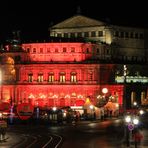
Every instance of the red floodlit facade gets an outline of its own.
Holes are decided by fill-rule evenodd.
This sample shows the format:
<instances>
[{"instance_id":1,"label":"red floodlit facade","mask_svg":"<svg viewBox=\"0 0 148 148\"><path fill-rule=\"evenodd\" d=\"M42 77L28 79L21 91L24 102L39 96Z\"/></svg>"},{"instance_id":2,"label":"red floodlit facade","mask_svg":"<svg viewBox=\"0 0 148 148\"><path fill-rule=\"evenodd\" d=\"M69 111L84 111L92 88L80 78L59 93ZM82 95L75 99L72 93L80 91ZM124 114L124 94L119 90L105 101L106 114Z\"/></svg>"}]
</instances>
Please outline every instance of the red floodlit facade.
<instances>
[{"instance_id":1,"label":"red floodlit facade","mask_svg":"<svg viewBox=\"0 0 148 148\"><path fill-rule=\"evenodd\" d=\"M10 47L5 50L1 54L1 98L0 96L1 101L6 102L12 101L16 105L23 103L30 103L34 106L38 106L44 108L49 108L54 106L58 107L71 106L83 106L83 105L88 97L92 103L92 104L97 105L97 99L99 95L102 95L102 89L107 87L108 91L105 95L108 96L112 96L116 98L116 102L122 105L123 95L123 85L116 84L112 83L111 77L115 64L100 64L97 59L102 55L103 51L107 49L106 45L101 45L89 43L59 43L30 43L22 44L21 47Z\"/></svg>"}]
</instances>

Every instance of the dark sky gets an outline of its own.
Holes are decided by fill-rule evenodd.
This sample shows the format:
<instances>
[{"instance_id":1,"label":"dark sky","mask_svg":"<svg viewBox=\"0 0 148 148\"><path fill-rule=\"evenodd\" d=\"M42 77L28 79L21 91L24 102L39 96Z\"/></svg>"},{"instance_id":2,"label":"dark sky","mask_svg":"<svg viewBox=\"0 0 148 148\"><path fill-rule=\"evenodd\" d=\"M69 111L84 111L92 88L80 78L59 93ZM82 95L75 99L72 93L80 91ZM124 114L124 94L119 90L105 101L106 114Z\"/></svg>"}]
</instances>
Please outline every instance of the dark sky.
<instances>
[{"instance_id":1,"label":"dark sky","mask_svg":"<svg viewBox=\"0 0 148 148\"><path fill-rule=\"evenodd\" d=\"M144 27L148 28L148 11L147 13L148 8L145 0L136 2L137 0L133 1L119 0L116 1L112 0L35 0L37 1L29 0L22 0L18 1L12 0L5 0L4 2L1 0L0 3L0 16L1 20L0 25L0 40L7 38L12 30L21 30L21 37L28 40L35 39L40 39L47 38L48 34L48 28L51 23L55 24L64 20L76 14L77 8L79 5L81 9L81 14L98 20L109 20L112 24L127 25L129 26Z\"/></svg>"}]
</instances>

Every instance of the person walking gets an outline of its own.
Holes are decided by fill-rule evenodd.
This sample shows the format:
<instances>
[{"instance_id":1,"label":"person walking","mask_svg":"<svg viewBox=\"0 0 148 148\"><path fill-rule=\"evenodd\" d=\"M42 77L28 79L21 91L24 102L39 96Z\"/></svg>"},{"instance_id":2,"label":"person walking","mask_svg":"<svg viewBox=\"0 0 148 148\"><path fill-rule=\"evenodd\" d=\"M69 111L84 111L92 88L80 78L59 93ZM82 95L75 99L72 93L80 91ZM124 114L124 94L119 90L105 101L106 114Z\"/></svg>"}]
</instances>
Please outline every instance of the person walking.
<instances>
[{"instance_id":1,"label":"person walking","mask_svg":"<svg viewBox=\"0 0 148 148\"><path fill-rule=\"evenodd\" d=\"M143 135L139 129L136 129L133 134L134 144L135 144L135 148L137 148L137 146L141 144L141 142L143 139Z\"/></svg>"}]
</instances>

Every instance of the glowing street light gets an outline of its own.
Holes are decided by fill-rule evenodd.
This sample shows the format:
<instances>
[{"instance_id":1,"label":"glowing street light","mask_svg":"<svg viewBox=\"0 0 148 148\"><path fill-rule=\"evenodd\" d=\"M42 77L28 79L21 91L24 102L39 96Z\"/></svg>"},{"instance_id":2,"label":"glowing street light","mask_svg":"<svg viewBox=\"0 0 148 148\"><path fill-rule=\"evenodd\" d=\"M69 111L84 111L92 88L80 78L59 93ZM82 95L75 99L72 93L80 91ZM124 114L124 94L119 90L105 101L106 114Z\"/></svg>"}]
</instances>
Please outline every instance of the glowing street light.
<instances>
[{"instance_id":1,"label":"glowing street light","mask_svg":"<svg viewBox=\"0 0 148 148\"><path fill-rule=\"evenodd\" d=\"M143 112L145 111L141 110L139 111L140 115L143 115L145 113Z\"/></svg>"},{"instance_id":2,"label":"glowing street light","mask_svg":"<svg viewBox=\"0 0 148 148\"><path fill-rule=\"evenodd\" d=\"M103 94L107 94L108 93L108 89L107 88L103 88L102 91Z\"/></svg>"},{"instance_id":3,"label":"glowing street light","mask_svg":"<svg viewBox=\"0 0 148 148\"><path fill-rule=\"evenodd\" d=\"M130 145L130 141L129 140L130 136L129 135L131 130L137 131L136 130L138 123L139 125L139 120L137 116L129 115L128 114L125 118L126 125L126 129L125 133L126 135L126 139L127 147L131 146Z\"/></svg>"},{"instance_id":4,"label":"glowing street light","mask_svg":"<svg viewBox=\"0 0 148 148\"><path fill-rule=\"evenodd\" d=\"M139 121L139 119L138 118L134 118L133 121L134 125L138 125Z\"/></svg>"},{"instance_id":5,"label":"glowing street light","mask_svg":"<svg viewBox=\"0 0 148 148\"><path fill-rule=\"evenodd\" d=\"M55 111L58 109L55 107L53 107L52 110Z\"/></svg>"},{"instance_id":6,"label":"glowing street light","mask_svg":"<svg viewBox=\"0 0 148 148\"><path fill-rule=\"evenodd\" d=\"M89 107L91 111L91 119L93 119L93 113L94 107L95 106L91 105Z\"/></svg>"},{"instance_id":7,"label":"glowing street light","mask_svg":"<svg viewBox=\"0 0 148 148\"><path fill-rule=\"evenodd\" d=\"M137 106L137 102L133 102L133 105L136 106Z\"/></svg>"},{"instance_id":8,"label":"glowing street light","mask_svg":"<svg viewBox=\"0 0 148 148\"><path fill-rule=\"evenodd\" d=\"M130 123L131 121L131 116L126 116L125 119L126 123Z\"/></svg>"},{"instance_id":9,"label":"glowing street light","mask_svg":"<svg viewBox=\"0 0 148 148\"><path fill-rule=\"evenodd\" d=\"M123 69L124 83L124 90L123 95L124 93L123 98L123 107L124 113L125 115L126 109L126 84L127 70L127 66L125 65L124 64Z\"/></svg>"},{"instance_id":10,"label":"glowing street light","mask_svg":"<svg viewBox=\"0 0 148 148\"><path fill-rule=\"evenodd\" d=\"M89 106L92 111L94 107L93 106L93 105L91 105Z\"/></svg>"}]
</instances>

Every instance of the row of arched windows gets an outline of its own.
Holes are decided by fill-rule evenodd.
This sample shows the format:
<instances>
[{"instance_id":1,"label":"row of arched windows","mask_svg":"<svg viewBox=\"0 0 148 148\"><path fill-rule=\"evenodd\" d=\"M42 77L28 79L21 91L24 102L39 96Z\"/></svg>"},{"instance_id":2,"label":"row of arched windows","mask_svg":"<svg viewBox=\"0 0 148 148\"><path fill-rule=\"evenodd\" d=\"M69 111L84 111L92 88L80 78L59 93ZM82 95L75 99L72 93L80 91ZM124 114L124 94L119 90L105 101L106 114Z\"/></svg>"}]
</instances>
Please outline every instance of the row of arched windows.
<instances>
[{"instance_id":1,"label":"row of arched windows","mask_svg":"<svg viewBox=\"0 0 148 148\"><path fill-rule=\"evenodd\" d=\"M59 82L62 82L60 83L64 82L63 83L66 82L66 73L64 72L60 72L59 75ZM47 80L50 84L51 83L55 81L55 74L52 72L51 71L48 75L48 78ZM73 82L77 82L77 73L75 72L71 72L70 77L70 81ZM44 80L44 74L43 73L39 73L37 77L37 81L39 82L43 82ZM33 82L34 80L33 73L29 73L28 76L28 82Z\"/></svg>"}]
</instances>

